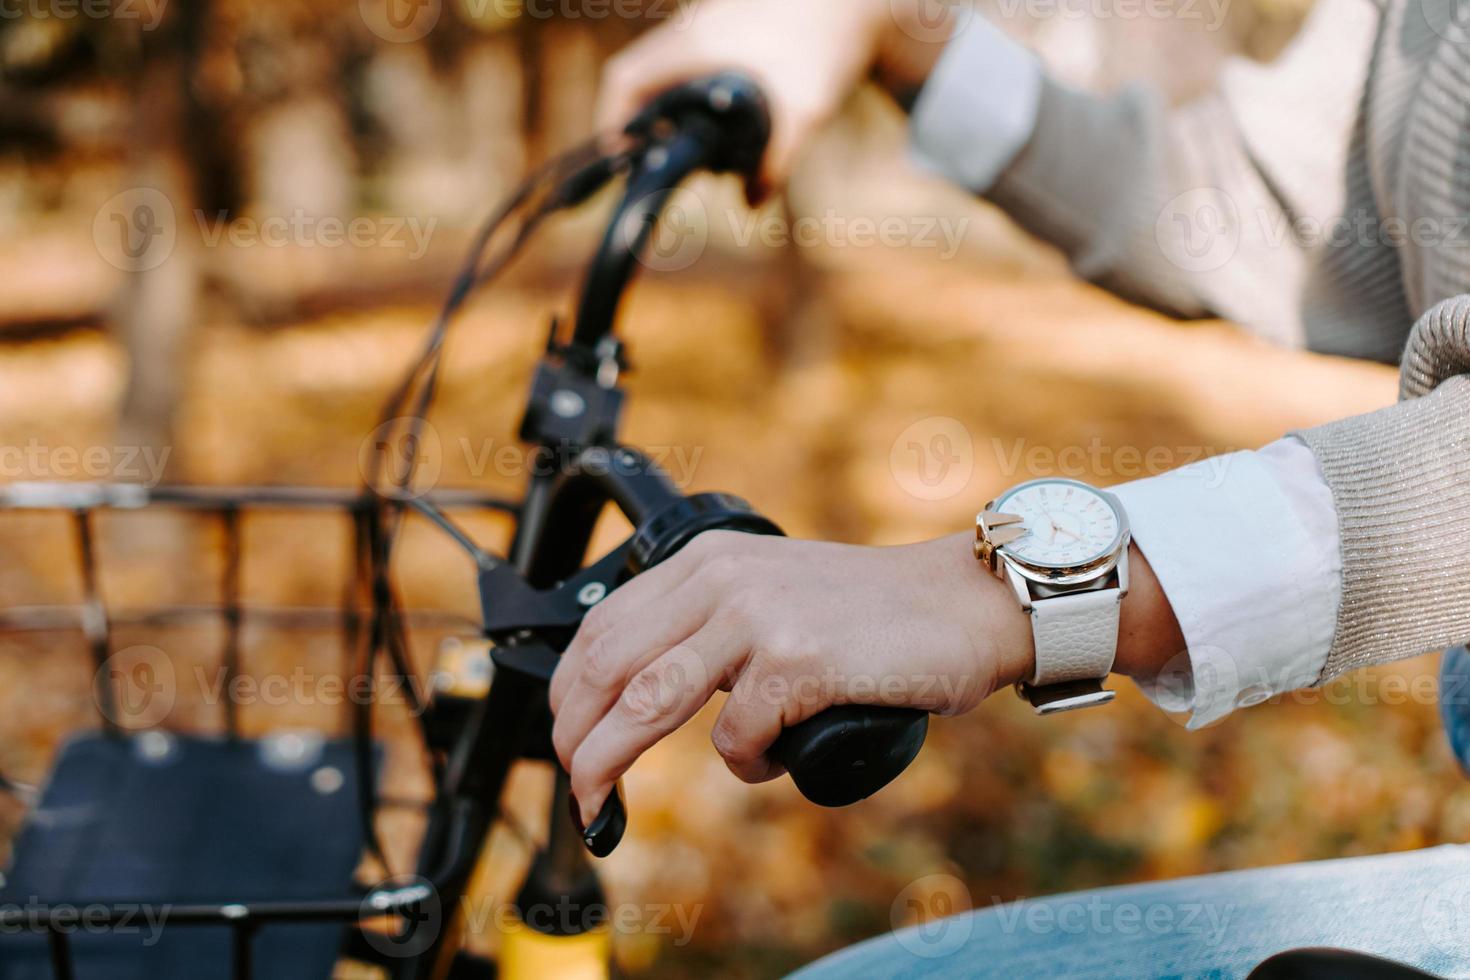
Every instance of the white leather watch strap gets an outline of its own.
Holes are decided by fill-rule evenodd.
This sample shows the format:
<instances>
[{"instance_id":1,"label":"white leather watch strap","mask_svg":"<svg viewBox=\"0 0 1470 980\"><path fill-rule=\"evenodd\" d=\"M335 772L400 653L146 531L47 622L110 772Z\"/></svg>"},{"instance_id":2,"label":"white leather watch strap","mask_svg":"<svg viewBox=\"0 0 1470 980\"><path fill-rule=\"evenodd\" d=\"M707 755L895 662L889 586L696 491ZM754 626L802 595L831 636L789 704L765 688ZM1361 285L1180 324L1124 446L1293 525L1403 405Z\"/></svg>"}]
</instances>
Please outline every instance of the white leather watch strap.
<instances>
[{"instance_id":1,"label":"white leather watch strap","mask_svg":"<svg viewBox=\"0 0 1470 980\"><path fill-rule=\"evenodd\" d=\"M1035 650L1035 673L1030 683L1032 687L1106 677L1111 670L1116 654L1122 593L1116 588L1068 594L1033 600L1031 613Z\"/></svg>"}]
</instances>

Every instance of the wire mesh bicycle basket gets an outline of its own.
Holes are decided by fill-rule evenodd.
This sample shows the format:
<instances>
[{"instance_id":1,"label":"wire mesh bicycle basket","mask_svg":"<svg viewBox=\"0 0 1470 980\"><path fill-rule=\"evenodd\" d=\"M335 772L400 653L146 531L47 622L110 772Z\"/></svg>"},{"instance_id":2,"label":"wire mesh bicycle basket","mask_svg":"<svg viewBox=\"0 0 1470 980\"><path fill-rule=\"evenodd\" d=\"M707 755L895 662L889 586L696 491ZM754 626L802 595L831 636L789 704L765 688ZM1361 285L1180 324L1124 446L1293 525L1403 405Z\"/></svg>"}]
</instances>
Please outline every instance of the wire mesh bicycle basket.
<instances>
[{"instance_id":1,"label":"wire mesh bicycle basket","mask_svg":"<svg viewBox=\"0 0 1470 980\"><path fill-rule=\"evenodd\" d=\"M382 861L378 826L399 811L421 826L425 800L377 795L385 743L373 738L375 719L386 742L426 725L424 671L411 662L407 638L437 637L439 647L479 636L479 621L439 604L402 608L385 566L373 559L372 496L361 491L282 487L156 488L116 484L13 484L0 488L0 540L19 541L7 575L45 585L45 602L15 601L16 589L0 605L0 669L9 673L9 722L23 730L0 743L0 821L17 837L0 881L0 977L329 977L339 956L381 961L381 933L358 928L365 919L408 915L426 899L425 888L354 885L361 868ZM514 505L482 494L448 491L429 495L435 506L477 520L511 517ZM292 557L336 539L345 574L335 584ZM253 598L257 590L278 599L304 591L320 600L336 589L339 599L304 606ZM286 554L253 560L252 531ZM71 672L73 697L40 690L63 676ZM204 546L159 575L160 558ZM305 519L321 525L308 537L289 522ZM45 780L26 779L55 752ZM151 554L150 572L127 558Z\"/></svg>"}]
</instances>

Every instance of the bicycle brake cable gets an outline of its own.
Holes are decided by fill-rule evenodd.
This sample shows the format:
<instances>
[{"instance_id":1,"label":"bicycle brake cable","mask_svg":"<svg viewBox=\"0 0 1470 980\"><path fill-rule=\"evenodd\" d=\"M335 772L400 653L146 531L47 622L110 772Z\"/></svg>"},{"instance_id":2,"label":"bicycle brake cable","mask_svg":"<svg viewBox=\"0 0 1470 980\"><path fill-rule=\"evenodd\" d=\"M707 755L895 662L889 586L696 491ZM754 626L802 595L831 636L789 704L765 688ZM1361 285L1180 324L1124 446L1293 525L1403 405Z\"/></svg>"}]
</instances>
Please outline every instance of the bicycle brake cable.
<instances>
[{"instance_id":1,"label":"bicycle brake cable","mask_svg":"<svg viewBox=\"0 0 1470 980\"><path fill-rule=\"evenodd\" d=\"M480 227L442 306L432 322L420 354L384 403L377 428L383 432L363 488L367 507L357 561L369 572L372 619L360 668L370 695L357 701L353 727L355 764L358 771L360 815L368 852L390 871L375 825L377 795L372 776L372 687L379 653L387 653L395 678L406 683L411 667L402 603L388 571L406 500L410 498L418 459L416 447L438 389L443 349L451 323L469 297L509 265L547 216L583 203L628 164L634 150L626 144L610 153L599 152L596 141L588 141L555 157L529 175ZM485 255L504 226L521 212L519 225L506 245L496 253ZM410 706L419 718L418 733L428 747L424 707L415 696ZM395 447L401 445L407 450L398 473L386 473ZM442 778L440 761L430 756L431 777L437 789ZM399 441L399 422L406 428ZM384 476L392 481L385 493Z\"/></svg>"}]
</instances>

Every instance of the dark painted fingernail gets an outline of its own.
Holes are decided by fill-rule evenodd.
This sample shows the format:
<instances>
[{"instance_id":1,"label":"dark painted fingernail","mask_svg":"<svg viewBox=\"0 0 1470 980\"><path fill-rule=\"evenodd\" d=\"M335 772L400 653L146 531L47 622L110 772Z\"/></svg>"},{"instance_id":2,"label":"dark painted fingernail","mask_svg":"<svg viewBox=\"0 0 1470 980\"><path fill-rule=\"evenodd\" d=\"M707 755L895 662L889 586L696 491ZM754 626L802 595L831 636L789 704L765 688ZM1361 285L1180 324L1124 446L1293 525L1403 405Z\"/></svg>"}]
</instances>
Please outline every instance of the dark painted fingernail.
<instances>
[{"instance_id":1,"label":"dark painted fingernail","mask_svg":"<svg viewBox=\"0 0 1470 980\"><path fill-rule=\"evenodd\" d=\"M590 853L599 858L608 856L616 847L623 837L627 824L627 816L621 781L617 781L603 803L597 815L590 824L584 824L581 817L581 809L574 795L568 794L571 817Z\"/></svg>"}]
</instances>

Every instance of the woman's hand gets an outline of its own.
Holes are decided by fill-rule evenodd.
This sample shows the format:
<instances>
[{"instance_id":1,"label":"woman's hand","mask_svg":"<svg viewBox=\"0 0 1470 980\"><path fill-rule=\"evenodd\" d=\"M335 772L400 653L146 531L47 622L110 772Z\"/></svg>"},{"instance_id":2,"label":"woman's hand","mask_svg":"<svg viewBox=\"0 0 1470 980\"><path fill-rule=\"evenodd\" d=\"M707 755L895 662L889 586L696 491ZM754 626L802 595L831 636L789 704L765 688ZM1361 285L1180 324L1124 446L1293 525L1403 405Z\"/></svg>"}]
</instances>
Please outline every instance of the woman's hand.
<instances>
[{"instance_id":1,"label":"woman's hand","mask_svg":"<svg viewBox=\"0 0 1470 980\"><path fill-rule=\"evenodd\" d=\"M750 783L772 778L782 772L764 754L782 730L836 704L861 703L907 706L944 714L967 712L995 690L1031 674L1031 628L1012 593L971 556L971 535L963 534L911 546L874 548L715 531L701 535L670 559L620 588L592 610L557 668L549 693L556 720L552 739L587 823L595 816L612 785L644 751L688 720L719 690L730 692L712 732L713 744L735 774Z\"/></svg>"},{"instance_id":2,"label":"woman's hand","mask_svg":"<svg viewBox=\"0 0 1470 980\"><path fill-rule=\"evenodd\" d=\"M605 68L595 117L600 130L618 132L653 96L674 85L723 70L736 69L751 75L762 87L771 105L772 135L754 197L762 196L785 183L799 150L818 127L834 115L854 88L874 69L885 83L898 90L918 89L949 37L943 21L950 16L946 8L932 0L705 0L672 21L649 32L610 60Z\"/></svg>"}]
</instances>

